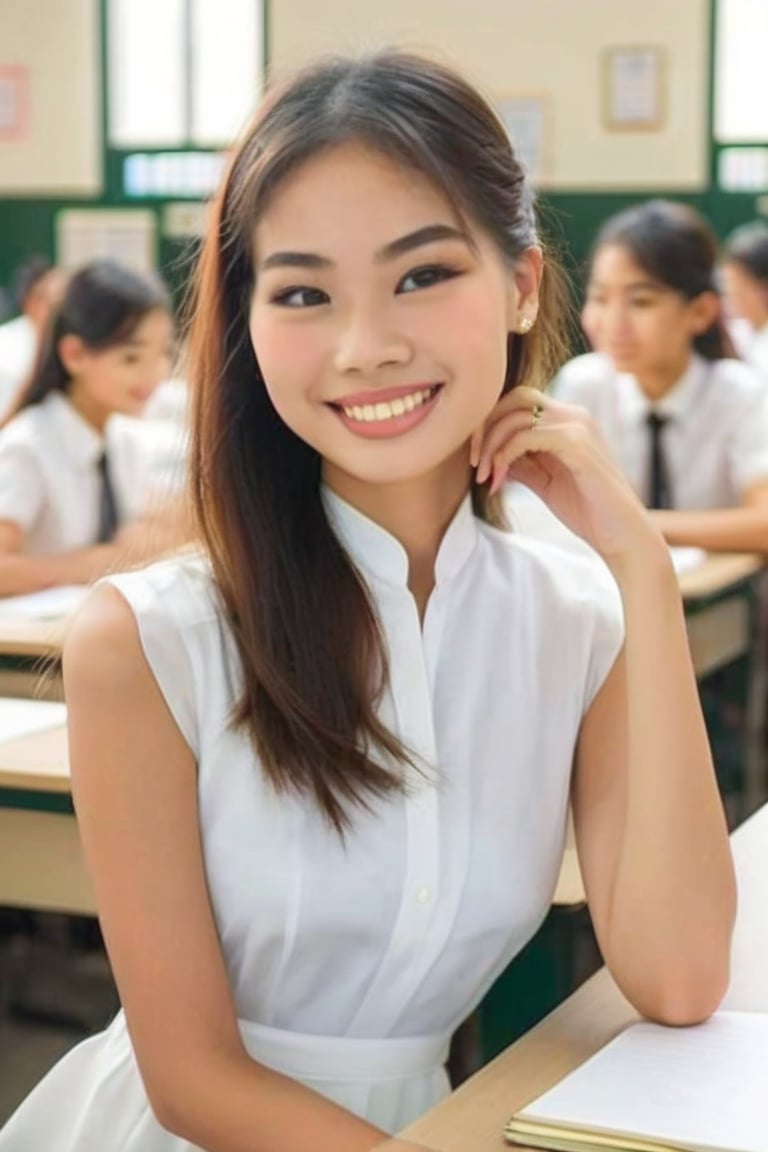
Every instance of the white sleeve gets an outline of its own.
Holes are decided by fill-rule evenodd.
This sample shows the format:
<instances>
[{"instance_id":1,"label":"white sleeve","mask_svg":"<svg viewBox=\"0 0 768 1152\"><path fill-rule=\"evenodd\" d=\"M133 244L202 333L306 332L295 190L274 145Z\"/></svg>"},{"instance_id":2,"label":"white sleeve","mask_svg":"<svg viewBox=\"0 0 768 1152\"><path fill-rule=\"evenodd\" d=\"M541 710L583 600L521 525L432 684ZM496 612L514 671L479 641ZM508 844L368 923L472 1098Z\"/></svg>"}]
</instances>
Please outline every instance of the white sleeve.
<instances>
[{"instance_id":1,"label":"white sleeve","mask_svg":"<svg viewBox=\"0 0 768 1152\"><path fill-rule=\"evenodd\" d=\"M742 494L755 484L768 483L768 388L760 381L759 385L741 400L735 400L736 409L728 447L729 466L735 486Z\"/></svg>"},{"instance_id":2,"label":"white sleeve","mask_svg":"<svg viewBox=\"0 0 768 1152\"><path fill-rule=\"evenodd\" d=\"M15 522L26 532L32 528L46 502L46 487L38 461L28 445L0 436L0 520Z\"/></svg>"},{"instance_id":3,"label":"white sleeve","mask_svg":"<svg viewBox=\"0 0 768 1152\"><path fill-rule=\"evenodd\" d=\"M555 398L563 403L577 405L585 408L594 416L601 397L604 393L606 385L611 383L611 370L604 357L594 353L589 353L575 358L563 365L550 384L549 391Z\"/></svg>"}]
</instances>

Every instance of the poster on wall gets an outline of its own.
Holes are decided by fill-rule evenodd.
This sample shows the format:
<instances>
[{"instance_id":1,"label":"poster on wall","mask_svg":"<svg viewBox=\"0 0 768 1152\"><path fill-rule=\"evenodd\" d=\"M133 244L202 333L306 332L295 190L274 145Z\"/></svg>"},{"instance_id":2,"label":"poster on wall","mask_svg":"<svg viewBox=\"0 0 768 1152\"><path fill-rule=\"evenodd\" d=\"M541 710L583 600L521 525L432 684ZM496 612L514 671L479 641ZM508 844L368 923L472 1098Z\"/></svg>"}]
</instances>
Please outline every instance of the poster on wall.
<instances>
[{"instance_id":1,"label":"poster on wall","mask_svg":"<svg viewBox=\"0 0 768 1152\"><path fill-rule=\"evenodd\" d=\"M603 124L609 131L655 131L663 128L664 112L664 57L661 47L614 47L607 50L604 57L603 98Z\"/></svg>"},{"instance_id":2,"label":"poster on wall","mask_svg":"<svg viewBox=\"0 0 768 1152\"><path fill-rule=\"evenodd\" d=\"M0 64L0 142L22 139L28 133L28 68L18 65Z\"/></svg>"}]
</instances>

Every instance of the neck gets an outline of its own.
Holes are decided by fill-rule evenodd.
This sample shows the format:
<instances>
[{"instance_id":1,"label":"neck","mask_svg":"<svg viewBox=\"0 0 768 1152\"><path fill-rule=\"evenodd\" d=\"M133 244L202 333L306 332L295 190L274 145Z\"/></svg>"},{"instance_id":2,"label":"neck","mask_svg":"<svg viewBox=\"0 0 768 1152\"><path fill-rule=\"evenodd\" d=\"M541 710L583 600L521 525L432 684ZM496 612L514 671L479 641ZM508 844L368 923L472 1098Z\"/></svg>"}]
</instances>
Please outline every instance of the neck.
<instances>
[{"instance_id":1,"label":"neck","mask_svg":"<svg viewBox=\"0 0 768 1152\"><path fill-rule=\"evenodd\" d=\"M408 556L409 570L408 585L417 602L422 617L435 581L435 564L440 545L446 530L467 492L472 479L466 447L433 471L413 479L387 484L375 484L360 480L325 462L323 469L323 479L335 493L398 540Z\"/></svg>"},{"instance_id":2,"label":"neck","mask_svg":"<svg viewBox=\"0 0 768 1152\"><path fill-rule=\"evenodd\" d=\"M68 390L65 394L67 400L78 413L99 435L103 435L109 414L102 406L94 402L88 394L78 385L77 381L73 380Z\"/></svg>"},{"instance_id":3,"label":"neck","mask_svg":"<svg viewBox=\"0 0 768 1152\"><path fill-rule=\"evenodd\" d=\"M646 398L652 401L657 401L663 398L681 379L690 365L692 354L690 350L686 350L685 354L673 361L669 361L645 372L637 373L635 377L640 388Z\"/></svg>"}]
</instances>

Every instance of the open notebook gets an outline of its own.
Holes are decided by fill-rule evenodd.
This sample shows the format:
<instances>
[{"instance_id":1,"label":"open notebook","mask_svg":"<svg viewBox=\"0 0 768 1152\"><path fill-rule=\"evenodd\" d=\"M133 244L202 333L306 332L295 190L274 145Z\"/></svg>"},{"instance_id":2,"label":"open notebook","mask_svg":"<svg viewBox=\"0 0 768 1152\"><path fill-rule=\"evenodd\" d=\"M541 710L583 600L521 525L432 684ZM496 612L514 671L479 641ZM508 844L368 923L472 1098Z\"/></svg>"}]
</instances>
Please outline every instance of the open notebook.
<instances>
[{"instance_id":1,"label":"open notebook","mask_svg":"<svg viewBox=\"0 0 768 1152\"><path fill-rule=\"evenodd\" d=\"M506 1127L507 1140L527 1147L576 1152L607 1148L616 1152L768 1152L768 1014L721 1012L700 1026L676 1029L643 1022L633 1024L579 1068L512 1118Z\"/></svg>"}]
</instances>

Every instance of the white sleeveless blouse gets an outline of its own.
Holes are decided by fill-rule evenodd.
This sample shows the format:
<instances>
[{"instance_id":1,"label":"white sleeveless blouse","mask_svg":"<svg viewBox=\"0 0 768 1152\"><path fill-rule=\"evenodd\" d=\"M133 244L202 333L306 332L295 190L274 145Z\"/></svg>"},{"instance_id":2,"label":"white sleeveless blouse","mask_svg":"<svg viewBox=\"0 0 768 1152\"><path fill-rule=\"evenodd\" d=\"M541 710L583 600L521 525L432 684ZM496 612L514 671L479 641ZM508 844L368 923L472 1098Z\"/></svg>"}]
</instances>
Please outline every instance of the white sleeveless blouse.
<instances>
[{"instance_id":1,"label":"white sleeveless blouse","mask_svg":"<svg viewBox=\"0 0 768 1152\"><path fill-rule=\"evenodd\" d=\"M393 537L327 491L326 508L335 530L371 590L390 656L390 685L379 709L383 720L426 764L424 774L411 773L407 795L375 802L372 813L358 812L345 846L307 799L277 795L267 781L245 736L227 722L239 685L237 656L203 561L177 558L112 580L135 612L147 661L198 764L199 811L210 895L246 1045L253 1058L296 1078L393 1133L435 1103L448 1090L444 1066L450 1036L539 926L551 903L563 852L571 768L581 720L615 660L624 636L618 591L595 559L490 527L474 518L468 497L444 536L437 560L436 583L422 626L407 584L407 555ZM0 1152L191 1152L191 1145L160 1128L150 1111L121 1012L107 1031L82 1043L57 1064L0 1133Z\"/></svg>"}]
</instances>

